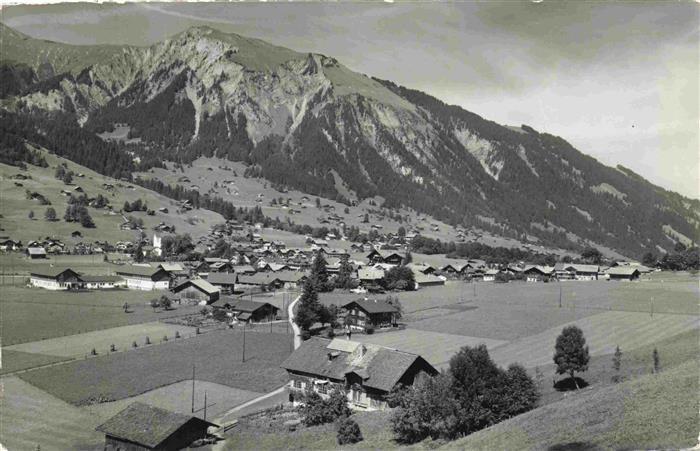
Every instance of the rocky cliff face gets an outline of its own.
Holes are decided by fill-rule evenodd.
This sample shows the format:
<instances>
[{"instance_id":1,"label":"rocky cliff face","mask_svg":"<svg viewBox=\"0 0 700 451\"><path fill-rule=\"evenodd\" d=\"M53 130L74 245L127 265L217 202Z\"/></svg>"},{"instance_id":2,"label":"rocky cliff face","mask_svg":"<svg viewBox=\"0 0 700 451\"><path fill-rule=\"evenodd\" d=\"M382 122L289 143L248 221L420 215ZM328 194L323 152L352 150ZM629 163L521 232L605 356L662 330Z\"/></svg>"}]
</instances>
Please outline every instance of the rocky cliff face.
<instances>
[{"instance_id":1,"label":"rocky cliff face","mask_svg":"<svg viewBox=\"0 0 700 451\"><path fill-rule=\"evenodd\" d=\"M421 93L353 72L331 57L297 52L205 27L194 28L149 47L79 47L33 40L2 25L3 57L4 108L22 115L70 115L83 129L97 133L117 122L130 124L132 134L167 159L185 161L204 154L222 156L257 165L262 175L274 182L332 197L336 196L334 174L359 196L383 195L389 207L406 205L452 222L488 228L494 232L551 245L573 248L597 243L636 257L646 251L658 252L672 248L676 239L667 230L693 238L700 232L700 203L657 188L627 169L607 167L580 153L562 139L524 127L505 127Z\"/></svg>"}]
</instances>

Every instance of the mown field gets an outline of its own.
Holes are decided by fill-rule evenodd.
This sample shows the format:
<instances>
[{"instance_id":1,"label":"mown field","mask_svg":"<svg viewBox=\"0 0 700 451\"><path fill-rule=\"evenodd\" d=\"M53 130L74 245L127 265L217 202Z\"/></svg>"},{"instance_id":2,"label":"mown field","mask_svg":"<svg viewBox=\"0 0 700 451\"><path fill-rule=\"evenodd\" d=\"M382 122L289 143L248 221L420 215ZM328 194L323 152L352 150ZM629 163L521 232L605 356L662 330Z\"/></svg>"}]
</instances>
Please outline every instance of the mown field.
<instances>
[{"instance_id":1,"label":"mown field","mask_svg":"<svg viewBox=\"0 0 700 451\"><path fill-rule=\"evenodd\" d=\"M120 265L104 262L103 255L98 254L88 255L49 255L49 258L32 260L25 257L23 253L15 252L0 254L0 284L13 286L13 280L15 286L20 286L28 280L22 276L28 276L31 271L38 270L51 266L58 267L69 267L77 272L82 274L101 275L113 275ZM109 254L112 256L123 257L124 254ZM10 277L12 274L17 275L14 279Z\"/></svg>"},{"instance_id":2,"label":"mown field","mask_svg":"<svg viewBox=\"0 0 700 451\"><path fill-rule=\"evenodd\" d=\"M67 203L67 197L61 194L61 190L69 190L79 185L89 197L96 197L99 193L108 198L115 212L119 211L126 201L132 202L138 199L144 200L152 210L156 210L155 216L149 216L144 212L133 212L128 214L144 220L145 229L149 231L161 221L176 226L177 233L190 233L194 238L206 234L211 225L222 222L223 218L219 214L206 210L195 210L182 214L177 213L174 201L158 194L129 183L116 181L70 161L42 151L50 167L42 168L30 165L28 171L22 171L16 167L0 164L0 191L3 195L0 207L2 234L24 242L49 236L62 239L66 244L74 244L81 241L105 240L112 242L137 239L137 231L121 231L118 226L124 221L120 214L108 214L106 209L87 208L96 225L96 229L83 228L80 224L65 222L63 218ZM50 222L44 220L44 213L47 207L40 205L38 200L26 200L26 190L39 193L49 199L60 221ZM73 177L73 185L65 185L62 181L55 178L55 167L62 162L76 174L82 173L85 177ZM10 178L17 174L21 174L32 177L26 180L14 180ZM71 239L71 233L78 229L84 238ZM114 185L114 190L108 190L103 187L104 182ZM162 213L157 211L161 207L167 207L170 213ZM34 212L34 221L28 218L30 210Z\"/></svg>"},{"instance_id":3,"label":"mown field","mask_svg":"<svg viewBox=\"0 0 700 451\"><path fill-rule=\"evenodd\" d=\"M196 365L196 379L256 392L268 392L284 384L287 380L286 372L278 366L291 352L291 336L264 332L250 332L246 334L245 362L242 362L243 336L242 332L226 330L204 334L193 338L176 340L160 345L79 360L45 370L39 369L21 374L22 379L72 404L79 404L92 397L103 395L115 400L132 397L166 385L192 378L192 364Z\"/></svg>"},{"instance_id":4,"label":"mown field","mask_svg":"<svg viewBox=\"0 0 700 451\"><path fill-rule=\"evenodd\" d=\"M173 309L166 311L159 309L155 313L148 303L151 299L159 297L163 293L158 291L109 290L67 293L33 288L3 286L0 298L0 327L2 331L2 345L6 346L121 326L151 322L198 311L197 307L190 307L174 305ZM122 307L126 301L130 305L129 313L125 313Z\"/></svg>"},{"instance_id":5,"label":"mown field","mask_svg":"<svg viewBox=\"0 0 700 451\"><path fill-rule=\"evenodd\" d=\"M18 371L64 361L69 360L69 357L24 352L12 350L2 349L2 354L0 370L0 375L11 373Z\"/></svg>"}]
</instances>

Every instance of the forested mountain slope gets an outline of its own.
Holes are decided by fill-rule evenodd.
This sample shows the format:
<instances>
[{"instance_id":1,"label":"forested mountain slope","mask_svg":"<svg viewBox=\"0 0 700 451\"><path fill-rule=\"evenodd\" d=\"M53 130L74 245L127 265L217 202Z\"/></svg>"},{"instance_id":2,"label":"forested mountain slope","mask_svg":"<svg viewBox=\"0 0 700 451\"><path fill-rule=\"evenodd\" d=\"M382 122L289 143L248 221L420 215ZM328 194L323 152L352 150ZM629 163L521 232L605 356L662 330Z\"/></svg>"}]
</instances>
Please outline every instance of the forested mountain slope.
<instances>
[{"instance_id":1,"label":"forested mountain slope","mask_svg":"<svg viewBox=\"0 0 700 451\"><path fill-rule=\"evenodd\" d=\"M189 162L200 156L217 156L256 165L256 172L272 182L344 201L336 189L338 176L359 198L383 195L387 207L408 206L452 223L484 228L503 235L573 249L597 243L631 256L672 249L676 240L700 235L700 202L658 188L627 169L608 167L576 150L563 139L525 127L504 127L456 106L447 105L427 94L353 72L329 56L299 53L260 41L203 27L192 28L150 47L106 46L71 46L32 39L2 25L0 33L3 118L8 134L46 140L52 148L63 147L68 158L90 160L92 151L119 164L101 163L102 170L121 177L126 172L161 164L163 160ZM113 129L115 123L128 124L131 144L85 145L99 133Z\"/></svg>"}]
</instances>

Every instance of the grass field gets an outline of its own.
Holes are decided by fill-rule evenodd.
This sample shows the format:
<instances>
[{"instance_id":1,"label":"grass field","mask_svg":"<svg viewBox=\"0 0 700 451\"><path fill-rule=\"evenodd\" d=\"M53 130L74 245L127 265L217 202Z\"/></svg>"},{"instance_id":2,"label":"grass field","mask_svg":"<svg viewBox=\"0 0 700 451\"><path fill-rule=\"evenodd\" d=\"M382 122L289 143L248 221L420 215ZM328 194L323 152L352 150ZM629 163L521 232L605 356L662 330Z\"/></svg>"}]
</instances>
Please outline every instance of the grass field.
<instances>
[{"instance_id":1,"label":"grass field","mask_svg":"<svg viewBox=\"0 0 700 451\"><path fill-rule=\"evenodd\" d=\"M95 197L100 194L108 198L114 210L119 212L125 201L134 201L140 198L146 202L150 208L157 211L161 207L167 207L170 213L157 212L155 216L148 216L143 212L129 214L143 219L145 228L148 232L161 221L176 226L177 233L189 233L195 238L207 233L210 226L224 221L219 214L206 210L195 210L182 214L177 214L174 201L149 190L134 185L109 178L62 158L43 152L49 165L48 169L31 166L26 173L13 166L0 164L0 190L2 197L0 204L1 224L4 234L24 242L48 236L59 238L68 244L84 241L106 240L112 242L123 240L135 240L137 231L121 231L119 225L124 221L120 215L109 215L106 210L88 208L97 228L87 229L75 223L69 223L62 220L68 199L60 191L74 188L53 177L58 163L66 163L69 169L77 174L82 173L85 177L74 177L73 184L81 187L88 196ZM41 194L49 200L61 221L50 222L44 221L44 213L47 207L40 205L38 201L26 199L25 193L27 189ZM12 176L19 173L31 176L29 180L11 180ZM80 230L84 238L78 240L70 238L74 230ZM114 184L114 190L105 190L103 183ZM35 220L28 220L29 211L35 211ZM15 182L23 185L16 187Z\"/></svg>"},{"instance_id":2,"label":"grass field","mask_svg":"<svg viewBox=\"0 0 700 451\"><path fill-rule=\"evenodd\" d=\"M12 278L8 275L13 274L24 275L28 276L31 271L48 267L50 265L57 267L68 267L80 273L98 275L113 275L120 266L103 261L103 256L98 254L88 255L51 255L46 259L39 259L33 260L25 257L23 253L13 252L9 253L0 254L0 272L4 277L0 278L0 282L4 285L12 285ZM14 286L22 285L26 279L17 276L14 280Z\"/></svg>"},{"instance_id":3,"label":"grass field","mask_svg":"<svg viewBox=\"0 0 700 451\"><path fill-rule=\"evenodd\" d=\"M145 337L149 337L152 343L157 343L166 335L172 340L179 331L180 337L189 337L195 335L195 328L158 322L146 323L105 329L79 334L53 338L39 341L24 343L6 347L2 351L19 351L25 353L33 353L67 357L83 357L89 354L93 348L100 354L106 354L110 352L110 347L113 343L119 351L131 349L134 341L140 346L145 346Z\"/></svg>"},{"instance_id":4,"label":"grass field","mask_svg":"<svg viewBox=\"0 0 700 451\"><path fill-rule=\"evenodd\" d=\"M353 340L367 343L371 343L421 355L425 359L436 367L444 366L455 353L464 346L476 346L484 343L490 350L506 343L503 341L433 332L409 329L399 331L380 333L369 335L353 335Z\"/></svg>"},{"instance_id":5,"label":"grass field","mask_svg":"<svg viewBox=\"0 0 700 451\"><path fill-rule=\"evenodd\" d=\"M614 385L609 378L613 374L610 355L592 357L589 371L583 375L592 385L577 392L556 392L556 396L552 396L553 389L546 386L542 406L532 411L470 435L454 442L438 443L427 440L409 447L415 449L433 449L438 448L479 450L522 449L581 450L604 449L675 449L693 446L697 439L698 409L698 345L699 331L695 329L630 351L624 351L622 372L627 381ZM227 439L225 449L330 449L336 447L334 425L318 426L287 432L278 428L267 428L258 424L248 425L243 421L240 427ZM359 424L365 440L342 449L390 449L400 447L393 439L390 422L391 411L354 413L353 417ZM650 374L650 357L653 347L658 347L662 362L662 371L658 374ZM548 377L550 369L543 368Z\"/></svg>"},{"instance_id":6,"label":"grass field","mask_svg":"<svg viewBox=\"0 0 700 451\"><path fill-rule=\"evenodd\" d=\"M91 450L102 449L104 442L104 436L93 429L100 424L99 420L88 412L67 403L15 377L6 377L1 380L3 393L0 397L0 409L2 416L0 423L0 441L7 450L36 450L38 445L44 450Z\"/></svg>"},{"instance_id":7,"label":"grass field","mask_svg":"<svg viewBox=\"0 0 700 451\"><path fill-rule=\"evenodd\" d=\"M196 364L196 378L202 380L256 392L265 392L277 388L287 381L286 373L278 365L291 353L291 336L258 332L248 332L246 338L246 361L242 363L242 332L221 331L201 335L195 338L172 341L166 344L125 352L79 360L45 370L39 369L21 374L24 380L70 403L78 404L93 396L104 395L116 400L138 395L160 387L191 378L192 374L192 364Z\"/></svg>"},{"instance_id":8,"label":"grass field","mask_svg":"<svg viewBox=\"0 0 700 451\"><path fill-rule=\"evenodd\" d=\"M2 349L2 356L0 370L0 375L54 363L68 360L70 358L59 356L24 352L12 350Z\"/></svg>"},{"instance_id":9,"label":"grass field","mask_svg":"<svg viewBox=\"0 0 700 451\"><path fill-rule=\"evenodd\" d=\"M652 318L647 314L623 312L605 312L574 322L583 332L592 355L600 355L613 353L616 346L629 350L657 342L681 333L700 328L700 317L688 315L656 315ZM517 362L529 367L551 363L554 346L557 338L564 326L562 325L515 341L494 350L491 357L498 363L504 365Z\"/></svg>"},{"instance_id":10,"label":"grass field","mask_svg":"<svg viewBox=\"0 0 700 451\"><path fill-rule=\"evenodd\" d=\"M156 312L147 304L149 300L159 297L162 293L158 291L110 290L71 293L44 290L36 288L13 287L3 286L0 298L0 327L2 331L2 345L6 346L121 326L156 321L169 317L181 315L198 311L197 307L175 306L173 310L165 311L160 309ZM125 301L129 303L131 313L125 313L122 307Z\"/></svg>"},{"instance_id":11,"label":"grass field","mask_svg":"<svg viewBox=\"0 0 700 451\"><path fill-rule=\"evenodd\" d=\"M451 443L446 447L452 449L595 449L599 447L606 449L675 449L691 447L697 443L698 407L698 363L695 359L656 375L646 375L621 384L604 387L599 390L586 390L572 395L568 398L527 413Z\"/></svg>"},{"instance_id":12,"label":"grass field","mask_svg":"<svg viewBox=\"0 0 700 451\"><path fill-rule=\"evenodd\" d=\"M159 407L175 412L191 415L192 391L192 380L185 380L158 388L143 394L117 401L87 406L82 408L101 420L105 421L134 402L141 402ZM232 407L243 403L261 395L261 393L238 389L228 386L200 380L195 380L195 416L203 417L204 411L204 394L207 393L207 418L209 421Z\"/></svg>"}]
</instances>

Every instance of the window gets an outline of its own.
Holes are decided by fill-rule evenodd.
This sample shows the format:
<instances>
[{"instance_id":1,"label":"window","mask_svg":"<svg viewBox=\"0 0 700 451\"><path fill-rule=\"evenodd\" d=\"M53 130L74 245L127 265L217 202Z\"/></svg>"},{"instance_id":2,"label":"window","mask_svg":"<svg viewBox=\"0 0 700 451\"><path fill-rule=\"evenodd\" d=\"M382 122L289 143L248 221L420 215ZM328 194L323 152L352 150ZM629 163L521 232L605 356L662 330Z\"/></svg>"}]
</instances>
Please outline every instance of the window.
<instances>
[{"instance_id":1,"label":"window","mask_svg":"<svg viewBox=\"0 0 700 451\"><path fill-rule=\"evenodd\" d=\"M296 379L294 380L293 381L293 387L297 389L301 389L303 388L303 384L301 380Z\"/></svg>"},{"instance_id":2,"label":"window","mask_svg":"<svg viewBox=\"0 0 700 451\"><path fill-rule=\"evenodd\" d=\"M362 393L360 390L356 389L355 388L352 392L352 399L355 404L360 404L361 402Z\"/></svg>"},{"instance_id":3,"label":"window","mask_svg":"<svg viewBox=\"0 0 700 451\"><path fill-rule=\"evenodd\" d=\"M329 384L325 383L321 384L317 384L317 389L318 393L323 394L327 394L329 390Z\"/></svg>"}]
</instances>

